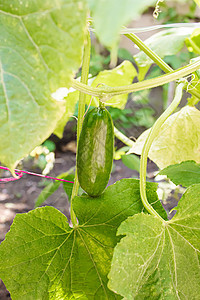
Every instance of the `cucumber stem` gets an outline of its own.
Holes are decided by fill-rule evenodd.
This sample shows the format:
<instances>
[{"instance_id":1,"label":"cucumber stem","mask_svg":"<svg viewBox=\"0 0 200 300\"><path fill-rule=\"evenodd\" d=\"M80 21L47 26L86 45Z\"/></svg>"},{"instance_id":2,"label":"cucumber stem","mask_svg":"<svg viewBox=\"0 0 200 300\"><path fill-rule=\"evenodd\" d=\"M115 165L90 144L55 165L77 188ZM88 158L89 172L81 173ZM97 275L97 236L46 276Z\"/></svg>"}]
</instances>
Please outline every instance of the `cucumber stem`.
<instances>
[{"instance_id":1,"label":"cucumber stem","mask_svg":"<svg viewBox=\"0 0 200 300\"><path fill-rule=\"evenodd\" d=\"M181 101L183 88L185 84L184 80L183 82L179 83L176 89L174 98L171 104L170 105L157 120L154 124L147 138L143 148L141 157L140 166L140 193L143 204L146 210L151 214L163 220L162 218L154 209L149 203L147 199L146 190L146 178L147 160L149 151L151 146L161 127L166 120L173 112L177 107Z\"/></svg>"},{"instance_id":2,"label":"cucumber stem","mask_svg":"<svg viewBox=\"0 0 200 300\"><path fill-rule=\"evenodd\" d=\"M105 104L103 102L99 100L99 107L101 108L105 108Z\"/></svg>"},{"instance_id":3,"label":"cucumber stem","mask_svg":"<svg viewBox=\"0 0 200 300\"><path fill-rule=\"evenodd\" d=\"M135 142L130 139L122 133L115 127L114 128L114 135L125 144L130 147L134 146Z\"/></svg>"},{"instance_id":4,"label":"cucumber stem","mask_svg":"<svg viewBox=\"0 0 200 300\"><path fill-rule=\"evenodd\" d=\"M86 84L88 83L89 68L90 60L90 52L91 44L90 35L89 31L87 31L84 48L82 65L81 82L81 83ZM78 147L79 137L81 132L82 126L85 110L86 94L80 91L79 96L78 116L77 131L77 149ZM73 227L76 227L78 224L77 219L75 213L73 209L73 198L78 195L78 191L79 185L77 173L77 168L76 166L74 183L73 187L71 199L71 219Z\"/></svg>"}]
</instances>

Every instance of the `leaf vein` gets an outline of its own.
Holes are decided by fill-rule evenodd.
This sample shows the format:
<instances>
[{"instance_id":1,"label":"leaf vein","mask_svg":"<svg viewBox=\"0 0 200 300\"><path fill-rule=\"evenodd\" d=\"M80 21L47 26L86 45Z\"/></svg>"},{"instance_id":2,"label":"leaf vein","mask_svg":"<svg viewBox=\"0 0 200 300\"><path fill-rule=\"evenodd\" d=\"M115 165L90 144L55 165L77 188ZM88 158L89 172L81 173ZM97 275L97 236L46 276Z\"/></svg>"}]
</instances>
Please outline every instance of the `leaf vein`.
<instances>
[{"instance_id":1,"label":"leaf vein","mask_svg":"<svg viewBox=\"0 0 200 300\"><path fill-rule=\"evenodd\" d=\"M103 283L103 281L101 277L95 262L92 256L92 255L89 250L88 246L85 241L81 234L80 235L80 231L78 231L79 234L82 241L83 241L83 245L84 244L87 251L89 255L93 265L97 273L97 275L101 284L102 287L107 298L108 300L107 293L105 287Z\"/></svg>"}]
</instances>

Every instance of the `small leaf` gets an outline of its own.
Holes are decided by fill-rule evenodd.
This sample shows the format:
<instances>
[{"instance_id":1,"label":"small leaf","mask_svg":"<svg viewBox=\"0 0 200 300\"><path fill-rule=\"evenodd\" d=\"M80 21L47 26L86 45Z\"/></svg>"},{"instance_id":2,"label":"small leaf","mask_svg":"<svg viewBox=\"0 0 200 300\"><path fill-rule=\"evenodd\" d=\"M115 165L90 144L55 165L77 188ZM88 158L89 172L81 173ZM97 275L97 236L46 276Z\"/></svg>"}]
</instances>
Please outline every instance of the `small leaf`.
<instances>
[{"instance_id":1,"label":"small leaf","mask_svg":"<svg viewBox=\"0 0 200 300\"><path fill-rule=\"evenodd\" d=\"M171 165L164 169L159 172L160 175L167 175L168 178L177 185L181 185L184 187L189 187L190 185L200 183L200 165L193 161L186 161L179 164Z\"/></svg>"},{"instance_id":2,"label":"small leaf","mask_svg":"<svg viewBox=\"0 0 200 300\"><path fill-rule=\"evenodd\" d=\"M121 86L131 84L134 78L137 74L136 70L130 61L125 61L115 68L111 70L105 70L100 72L97 76L92 82L91 87L95 87L99 84L105 84L112 87L119 86ZM107 101L106 99L106 105L115 107L123 109L127 101L128 94L124 94L122 95L115 96ZM98 99L94 97L94 100L91 102L91 105L96 106L98 105ZM89 104L90 102L91 97L87 95L87 104Z\"/></svg>"},{"instance_id":3,"label":"small leaf","mask_svg":"<svg viewBox=\"0 0 200 300\"><path fill-rule=\"evenodd\" d=\"M56 181L51 182L42 190L40 194L36 200L35 205L34 207L36 208L43 204L46 200L49 197L58 189L61 184L63 184L63 188L65 189L64 184L66 183L64 182L54 180ZM74 179L74 175L68 173L72 172L71 171L71 168L69 172L66 172L62 173L58 176L56 177L59 179L63 179L71 181L75 180ZM66 192L71 198L70 191L70 190L68 190L69 194L67 192ZM74 184L70 183L69 183L70 186Z\"/></svg>"},{"instance_id":4,"label":"small leaf","mask_svg":"<svg viewBox=\"0 0 200 300\"><path fill-rule=\"evenodd\" d=\"M144 210L140 197L139 181L132 179L124 179L111 186L98 198L91 198L86 195L74 198L74 209L80 224L74 228L69 227L66 217L53 207L42 207L25 214L21 214L17 215L5 240L0 246L0 275L11 295L12 299L21 300L34 299L91 299L112 300L121 298L107 288L107 275L110 269L110 265L114 247L119 240L116 236L118 225L128 217ZM147 196L161 214L165 213L157 196L156 189L157 184L147 183Z\"/></svg>"},{"instance_id":5,"label":"small leaf","mask_svg":"<svg viewBox=\"0 0 200 300\"><path fill-rule=\"evenodd\" d=\"M150 215L146 215L142 213L130 217L121 224L118 230L118 235L125 235L115 248L109 278L109 288L120 294L126 299L198 299L200 292L200 271L198 258L200 250L200 204L199 199L200 189L200 185L194 185L188 189L181 199L177 208L178 212L172 220L167 222Z\"/></svg>"},{"instance_id":6,"label":"small leaf","mask_svg":"<svg viewBox=\"0 0 200 300\"><path fill-rule=\"evenodd\" d=\"M140 172L140 160L138 156L131 154L127 155L122 155L121 159L122 159L123 164L130 169L135 170L139 172Z\"/></svg>"},{"instance_id":7,"label":"small leaf","mask_svg":"<svg viewBox=\"0 0 200 300\"><path fill-rule=\"evenodd\" d=\"M60 181L52 181L54 182L50 182L41 192L37 198L34 206L36 208L43 204L49 196L51 196L59 187L61 183Z\"/></svg>"},{"instance_id":8,"label":"small leaf","mask_svg":"<svg viewBox=\"0 0 200 300\"><path fill-rule=\"evenodd\" d=\"M186 46L187 46L189 51L192 52L199 54L200 54L200 28L196 28L192 33L186 40Z\"/></svg>"},{"instance_id":9,"label":"small leaf","mask_svg":"<svg viewBox=\"0 0 200 300\"><path fill-rule=\"evenodd\" d=\"M179 112L175 113L168 118L161 127L158 133L151 146L149 153L149 158L157 164L160 169L162 169L170 165L181 163L182 161L193 160L198 163L200 163L200 112L195 107L185 106ZM134 145L128 153L135 153L141 156L142 149L149 133L151 129L148 129L139 137Z\"/></svg>"}]
</instances>

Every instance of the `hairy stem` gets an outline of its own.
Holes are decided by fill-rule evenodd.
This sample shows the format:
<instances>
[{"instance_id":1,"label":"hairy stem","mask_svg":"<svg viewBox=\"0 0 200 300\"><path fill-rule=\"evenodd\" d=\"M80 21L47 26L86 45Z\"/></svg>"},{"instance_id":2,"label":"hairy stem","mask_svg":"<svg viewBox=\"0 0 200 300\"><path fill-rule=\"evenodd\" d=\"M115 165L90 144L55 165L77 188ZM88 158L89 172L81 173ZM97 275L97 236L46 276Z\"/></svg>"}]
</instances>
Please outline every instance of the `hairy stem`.
<instances>
[{"instance_id":1,"label":"hairy stem","mask_svg":"<svg viewBox=\"0 0 200 300\"><path fill-rule=\"evenodd\" d=\"M125 86L113 87L106 86L100 87L95 88L95 87L88 86L73 79L71 83L71 86L76 89L84 93L104 99L104 103L107 99L113 98L111 97L122 94L126 94L129 93L146 89L148 89L159 86L164 84L181 78L188 75L197 70L200 68L200 59L196 61L176 70L158 77L151 79L146 80L129 85ZM200 93L196 92L195 96L200 98ZM185 86L187 86L187 82L185 79Z\"/></svg>"},{"instance_id":2,"label":"hairy stem","mask_svg":"<svg viewBox=\"0 0 200 300\"><path fill-rule=\"evenodd\" d=\"M153 126L148 136L142 151L140 166L140 192L142 201L144 206L149 213L162 219L161 217L153 208L149 203L147 199L146 190L146 176L147 160L149 151L154 139L157 135L160 128L165 121L172 113L177 107L179 104L181 100L182 96L182 91L185 83L181 82L177 87L175 92L175 96L171 104L170 105L157 120Z\"/></svg>"},{"instance_id":3,"label":"hairy stem","mask_svg":"<svg viewBox=\"0 0 200 300\"><path fill-rule=\"evenodd\" d=\"M90 57L90 52L91 44L89 31L88 30L85 42L83 57L82 65L81 82L83 84L87 84L88 80L89 69ZM80 91L79 96L78 119L77 128L77 146L78 148L78 143L81 130L82 126L83 119L85 111L85 106L86 96L87 95ZM77 221L76 216L73 209L73 199L78 193L79 184L78 179L77 173L77 169L76 167L75 173L75 177L74 182L71 199L71 219L73 226L77 226Z\"/></svg>"}]
</instances>

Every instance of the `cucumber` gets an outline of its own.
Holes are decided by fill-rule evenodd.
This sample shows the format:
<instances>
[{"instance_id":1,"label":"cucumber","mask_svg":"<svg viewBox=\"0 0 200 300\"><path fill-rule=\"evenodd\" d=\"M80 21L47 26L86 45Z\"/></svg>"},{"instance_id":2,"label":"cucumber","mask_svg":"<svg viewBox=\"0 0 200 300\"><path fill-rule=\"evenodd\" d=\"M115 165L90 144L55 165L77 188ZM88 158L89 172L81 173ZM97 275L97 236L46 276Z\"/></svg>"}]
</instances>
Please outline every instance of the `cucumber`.
<instances>
[{"instance_id":1,"label":"cucumber","mask_svg":"<svg viewBox=\"0 0 200 300\"><path fill-rule=\"evenodd\" d=\"M103 107L97 107L88 112L84 120L80 136L78 145L77 160L77 171L79 183L81 187L86 193L92 197L96 197L102 194L102 193L106 187L109 180L112 167L113 160L114 142L114 128L111 116L107 109Z\"/></svg>"}]
</instances>

